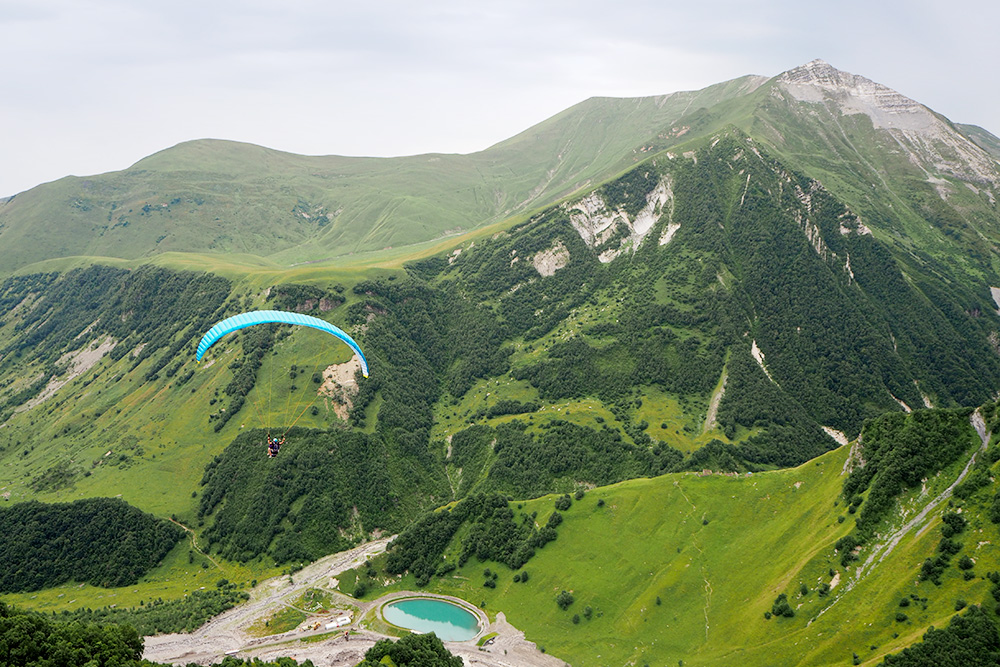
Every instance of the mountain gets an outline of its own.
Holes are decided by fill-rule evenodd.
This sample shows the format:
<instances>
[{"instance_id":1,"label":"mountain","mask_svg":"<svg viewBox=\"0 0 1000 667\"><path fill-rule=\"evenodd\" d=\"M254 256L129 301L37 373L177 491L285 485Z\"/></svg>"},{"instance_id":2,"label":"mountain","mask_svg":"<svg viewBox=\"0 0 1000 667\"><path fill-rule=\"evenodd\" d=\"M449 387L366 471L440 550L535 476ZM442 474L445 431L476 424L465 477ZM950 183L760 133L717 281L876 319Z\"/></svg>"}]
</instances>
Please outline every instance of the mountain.
<instances>
[{"instance_id":1,"label":"mountain","mask_svg":"<svg viewBox=\"0 0 1000 667\"><path fill-rule=\"evenodd\" d=\"M409 528L386 555L341 577L343 591L365 583L364 599L375 599L385 592L426 586L427 591L479 602L494 614L500 612L548 652L573 665L644 663L698 665L825 665L881 663L885 656L917 643L929 625L944 630L959 611L985 620L985 644L956 664L993 664L998 646L995 606L998 526L990 511L998 485L974 480L995 470L996 444L984 422L996 425L992 402L980 412L931 410L873 420L857 444L825 454L798 468L755 474L670 474L651 479L638 479L564 496L501 504L510 518L505 529L499 511L444 540L414 539L429 520ZM527 562L509 565L498 548L522 525L556 525L554 539L537 548ZM435 570L421 583L419 560L402 571L399 565L420 550ZM878 527L858 551L844 544L866 524ZM954 662L971 633L945 644ZM942 657L907 664L950 664ZM462 513L461 504L434 516ZM569 604L559 604L560 591L570 592ZM877 509L887 492L894 502Z\"/></svg>"},{"instance_id":2,"label":"mountain","mask_svg":"<svg viewBox=\"0 0 1000 667\"><path fill-rule=\"evenodd\" d=\"M0 271L55 257L90 255L135 259L173 251L250 254L289 264L419 243L521 215L611 177L651 153L736 125L766 144L794 168L817 178L863 214L871 207L881 217L899 217L884 206L899 188L928 186L964 200L958 205L979 208L966 191L948 185L949 178L972 184L997 183L996 161L945 119L885 87L815 61L771 79L750 75L698 91L635 99L593 98L486 150L468 155L426 155L396 158L305 157L232 142L202 140L185 143L146 158L125 171L84 178L70 177L21 193L0 206ZM965 130L982 146L998 145L988 132Z\"/></svg>"},{"instance_id":3,"label":"mountain","mask_svg":"<svg viewBox=\"0 0 1000 667\"><path fill-rule=\"evenodd\" d=\"M769 79L749 76L696 92L627 100L591 99L479 154L385 159L296 156L229 142L191 142L149 157L124 172L43 185L0 204L0 420L0 491L8 502L111 496L189 526L208 551L247 580L406 527L428 510L473 497L531 498L703 470L745 474L833 461L873 423L909 414L956 414L991 401L1000 383L998 166L987 149L997 138L953 123L883 86L816 61ZM335 322L362 343L372 371L368 379L356 374L349 352L296 329L251 329L218 342L199 366L194 345L214 321L255 307L294 310ZM160 575L182 592L195 554L168 556ZM872 498L866 489L837 498L844 474L824 478L823 504ZM280 431L289 440L276 462L259 455L262 439ZM101 593L85 590L70 599L92 605ZM795 543L787 560L807 558ZM920 630L943 616L920 616ZM823 537L843 537L832 521Z\"/></svg>"},{"instance_id":4,"label":"mountain","mask_svg":"<svg viewBox=\"0 0 1000 667\"><path fill-rule=\"evenodd\" d=\"M551 202L589 183L599 182L621 168L640 139L651 136L695 105L714 104L759 86L761 77L745 77L699 91L632 100L592 99L495 146L471 155L434 154L395 158L306 157L233 142L206 140L185 143L143 159L125 171L84 178L68 177L19 194L0 206L0 272L54 257L86 254L134 259L171 251L253 254L282 263L302 262L422 242L503 220Z\"/></svg>"},{"instance_id":5,"label":"mountain","mask_svg":"<svg viewBox=\"0 0 1000 667\"><path fill-rule=\"evenodd\" d=\"M1000 142L998 142L996 137L984 129L974 125L965 125L959 124L957 126L963 134L982 148L995 158L1000 159Z\"/></svg>"}]
</instances>

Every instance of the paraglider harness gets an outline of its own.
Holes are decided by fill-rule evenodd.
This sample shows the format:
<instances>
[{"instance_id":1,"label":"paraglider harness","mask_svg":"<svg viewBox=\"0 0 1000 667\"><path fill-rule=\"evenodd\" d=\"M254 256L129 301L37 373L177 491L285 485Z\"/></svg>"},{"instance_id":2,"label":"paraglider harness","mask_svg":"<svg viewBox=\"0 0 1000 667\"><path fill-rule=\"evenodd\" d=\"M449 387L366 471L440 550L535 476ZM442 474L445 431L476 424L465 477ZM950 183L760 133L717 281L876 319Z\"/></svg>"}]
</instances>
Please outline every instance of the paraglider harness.
<instances>
[{"instance_id":1,"label":"paraglider harness","mask_svg":"<svg viewBox=\"0 0 1000 667\"><path fill-rule=\"evenodd\" d=\"M267 454L269 458L274 458L278 453L281 446L285 443L285 439L283 436L280 440L276 437L273 438L268 435L267 444L268 449Z\"/></svg>"}]
</instances>

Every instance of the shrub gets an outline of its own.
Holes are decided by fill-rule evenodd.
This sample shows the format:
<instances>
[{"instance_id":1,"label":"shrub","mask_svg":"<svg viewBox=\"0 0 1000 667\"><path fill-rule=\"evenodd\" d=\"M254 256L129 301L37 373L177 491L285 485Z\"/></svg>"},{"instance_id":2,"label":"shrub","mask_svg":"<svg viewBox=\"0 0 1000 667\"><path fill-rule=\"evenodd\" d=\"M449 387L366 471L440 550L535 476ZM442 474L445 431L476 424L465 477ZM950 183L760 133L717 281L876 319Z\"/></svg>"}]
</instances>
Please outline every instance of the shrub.
<instances>
[{"instance_id":1,"label":"shrub","mask_svg":"<svg viewBox=\"0 0 1000 667\"><path fill-rule=\"evenodd\" d=\"M787 601L787 595L782 592L776 599L772 606L771 613L775 616L780 616L789 618L794 617L795 613Z\"/></svg>"},{"instance_id":2,"label":"shrub","mask_svg":"<svg viewBox=\"0 0 1000 667\"><path fill-rule=\"evenodd\" d=\"M942 517L942 526L941 526L943 537L948 538L963 531L967 525L967 520L959 514L952 512L947 512Z\"/></svg>"},{"instance_id":3,"label":"shrub","mask_svg":"<svg viewBox=\"0 0 1000 667\"><path fill-rule=\"evenodd\" d=\"M940 541L937 550L943 554L953 555L958 553L961 549L961 543L945 538Z\"/></svg>"},{"instance_id":4,"label":"shrub","mask_svg":"<svg viewBox=\"0 0 1000 667\"><path fill-rule=\"evenodd\" d=\"M557 605L561 609L565 611L575 600L574 596L566 590L562 590L556 597L556 601Z\"/></svg>"}]
</instances>

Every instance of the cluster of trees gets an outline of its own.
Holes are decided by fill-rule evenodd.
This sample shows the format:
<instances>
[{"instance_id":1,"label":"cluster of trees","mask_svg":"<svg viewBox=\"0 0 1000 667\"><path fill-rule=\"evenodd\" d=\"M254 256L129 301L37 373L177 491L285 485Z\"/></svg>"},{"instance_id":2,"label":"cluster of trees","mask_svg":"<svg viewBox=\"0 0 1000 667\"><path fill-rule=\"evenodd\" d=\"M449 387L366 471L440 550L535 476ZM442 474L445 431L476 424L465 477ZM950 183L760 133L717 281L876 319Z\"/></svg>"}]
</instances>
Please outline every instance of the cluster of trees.
<instances>
[{"instance_id":1,"label":"cluster of trees","mask_svg":"<svg viewBox=\"0 0 1000 667\"><path fill-rule=\"evenodd\" d=\"M388 664L397 667L463 667L463 658L451 654L443 645L442 641L433 633L426 634L409 634L396 641L389 639L380 640L365 653L365 658L357 667L383 667Z\"/></svg>"},{"instance_id":2,"label":"cluster of trees","mask_svg":"<svg viewBox=\"0 0 1000 667\"><path fill-rule=\"evenodd\" d=\"M141 511L116 498L92 498L61 504L45 504L35 501L19 503L0 510L0 533L5 537L0 546L0 592L34 591L59 585L71 580L106 587L132 585L157 565L184 534L180 527Z\"/></svg>"},{"instance_id":3,"label":"cluster of trees","mask_svg":"<svg viewBox=\"0 0 1000 667\"><path fill-rule=\"evenodd\" d=\"M727 367L728 373L726 391L719 407L718 419L728 438L735 438L740 427L747 429L763 429L762 433L749 437L738 449L743 460L758 464L785 466L793 466L815 457L837 446L835 442L820 429L816 422L795 398L790 396L767 376L752 357L750 345L744 342L734 346Z\"/></svg>"},{"instance_id":4,"label":"cluster of trees","mask_svg":"<svg viewBox=\"0 0 1000 667\"><path fill-rule=\"evenodd\" d=\"M635 169L601 187L598 191L605 201L610 210L623 210L632 218L647 205L647 196L659 183L659 171L647 165L643 168Z\"/></svg>"},{"instance_id":5,"label":"cluster of trees","mask_svg":"<svg viewBox=\"0 0 1000 667\"><path fill-rule=\"evenodd\" d=\"M509 415L525 414L537 411L540 406L536 403L531 401L523 403L517 400L501 399L495 403L479 410L471 416L473 420L488 419Z\"/></svg>"},{"instance_id":6,"label":"cluster of trees","mask_svg":"<svg viewBox=\"0 0 1000 667\"><path fill-rule=\"evenodd\" d=\"M455 569L457 564L443 561L443 557L461 527L465 525L471 526L460 544L457 566L463 566L473 555L480 561L491 560L503 563L512 569L520 569L534 554L536 549L555 539L556 529L562 518L558 511L554 512L541 529L535 529L535 517L523 513L517 517L504 496L496 495L474 495L463 500L452 507L429 513L405 529L389 546L386 569L389 574L411 573L416 577L418 587L426 585L435 574L442 576Z\"/></svg>"},{"instance_id":7,"label":"cluster of trees","mask_svg":"<svg viewBox=\"0 0 1000 667\"><path fill-rule=\"evenodd\" d=\"M781 593L777 597L770 611L764 614L768 620L772 616L791 618L795 616L795 613L790 604L785 593Z\"/></svg>"},{"instance_id":8,"label":"cluster of trees","mask_svg":"<svg viewBox=\"0 0 1000 667\"><path fill-rule=\"evenodd\" d=\"M683 460L682 453L661 443L653 447L638 446L625 440L618 431L605 426L595 429L562 420L553 420L544 423L539 434L528 432L526 423L517 420L494 427L475 425L454 435L452 439L452 462L463 469L463 489L473 486L479 491L501 493L519 497L536 497L557 489L561 483L587 482L597 485L605 485L632 478L658 475L679 468Z\"/></svg>"},{"instance_id":9,"label":"cluster of trees","mask_svg":"<svg viewBox=\"0 0 1000 667\"><path fill-rule=\"evenodd\" d=\"M1000 664L1000 637L994 624L983 610L977 605L972 605L964 614L954 616L946 628L931 628L924 634L922 641L896 654L887 656L881 664L888 667L974 667Z\"/></svg>"},{"instance_id":10,"label":"cluster of trees","mask_svg":"<svg viewBox=\"0 0 1000 667\"><path fill-rule=\"evenodd\" d=\"M905 489L919 487L922 478L931 476L946 467L970 448L978 439L969 422L970 409L927 409L908 414L890 413L866 422L861 437L864 466L855 466L844 485L842 496L854 505L857 497L867 491L867 499L863 502L853 533L837 542L844 565L851 560L851 551L871 538L880 523L891 509L896 499Z\"/></svg>"},{"instance_id":11,"label":"cluster of trees","mask_svg":"<svg viewBox=\"0 0 1000 667\"><path fill-rule=\"evenodd\" d=\"M127 625L103 625L76 622L70 623L58 623L39 614L18 610L0 602L0 664L25 667L46 667L53 664L62 667L91 667L96 664L120 667L139 667L143 649L143 641L134 628Z\"/></svg>"},{"instance_id":12,"label":"cluster of trees","mask_svg":"<svg viewBox=\"0 0 1000 667\"><path fill-rule=\"evenodd\" d=\"M72 611L64 611L53 619L61 622L108 623L131 626L142 636L169 633L191 632L200 627L211 618L249 599L249 595L227 582L213 589L196 590L180 599L164 601L161 597L133 608L107 606L99 609L83 608Z\"/></svg>"},{"instance_id":13,"label":"cluster of trees","mask_svg":"<svg viewBox=\"0 0 1000 667\"><path fill-rule=\"evenodd\" d=\"M338 285L332 290L325 290L313 285L285 283L272 287L268 299L275 309L305 313L311 313L315 311L325 312L333 309L343 304L346 300L343 294L345 289L342 285Z\"/></svg>"},{"instance_id":14,"label":"cluster of trees","mask_svg":"<svg viewBox=\"0 0 1000 667\"><path fill-rule=\"evenodd\" d=\"M937 555L933 558L926 558L922 565L919 577L922 580L929 580L938 585L941 583L940 578L954 556L961 550L962 544L950 538L963 532L968 523L964 517L954 512L947 512L942 517L942 538L937 547ZM967 573L966 579L970 579L974 576L971 572L974 563L968 556L964 556L959 562L959 567Z\"/></svg>"},{"instance_id":15,"label":"cluster of trees","mask_svg":"<svg viewBox=\"0 0 1000 667\"><path fill-rule=\"evenodd\" d=\"M378 391L383 401L377 416L377 430L389 447L403 456L421 461L421 466L433 465L428 450L430 431L433 421L433 407L446 388L457 396L465 393L476 379L506 372L510 351L494 320L479 307L446 290L437 290L410 280L388 280L361 282L353 289L361 299L347 310L350 324L367 326L364 345L371 362L371 377L361 383L352 414L353 425L364 426L368 406Z\"/></svg>"},{"instance_id":16,"label":"cluster of trees","mask_svg":"<svg viewBox=\"0 0 1000 667\"><path fill-rule=\"evenodd\" d=\"M142 659L144 644L142 636L128 623L95 623L76 619L54 619L35 612L21 610L0 602L0 665L23 667L170 667ZM279 658L274 661L263 661L259 659L242 659L227 655L221 663L213 663L213 667L315 667L310 660L300 663L290 658ZM425 640L414 645L413 659L408 662L395 664L413 667L458 667L462 662L428 662L426 646L435 645Z\"/></svg>"},{"instance_id":17,"label":"cluster of trees","mask_svg":"<svg viewBox=\"0 0 1000 667\"><path fill-rule=\"evenodd\" d=\"M0 284L0 313L7 313L27 299L35 297L42 292L59 277L59 273L51 272L49 273L40 273L9 277Z\"/></svg>"},{"instance_id":18,"label":"cluster of trees","mask_svg":"<svg viewBox=\"0 0 1000 667\"><path fill-rule=\"evenodd\" d=\"M214 515L214 520L202 537L225 558L245 562L263 554L270 554L277 562L308 561L352 546L352 542L375 529L395 530L405 523L406 513L399 508L397 486L391 478L388 453L380 438L359 432L319 431L297 428L289 431L280 455L272 460L264 456L266 432L259 430L244 431L208 465L203 480L198 515L201 520Z\"/></svg>"}]
</instances>

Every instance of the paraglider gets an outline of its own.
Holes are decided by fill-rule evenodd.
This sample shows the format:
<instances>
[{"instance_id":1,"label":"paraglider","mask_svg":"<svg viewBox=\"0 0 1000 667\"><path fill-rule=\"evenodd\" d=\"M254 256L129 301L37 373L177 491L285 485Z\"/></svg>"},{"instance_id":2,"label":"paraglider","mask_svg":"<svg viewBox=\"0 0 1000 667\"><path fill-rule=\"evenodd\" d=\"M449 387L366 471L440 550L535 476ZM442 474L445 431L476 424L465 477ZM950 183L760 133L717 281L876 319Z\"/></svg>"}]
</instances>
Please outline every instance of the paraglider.
<instances>
[{"instance_id":1,"label":"paraglider","mask_svg":"<svg viewBox=\"0 0 1000 667\"><path fill-rule=\"evenodd\" d=\"M367 361L360 347L349 335L339 328L321 319L303 314L271 310L245 312L229 317L215 324L201 339L197 347L196 358L199 363L208 349L224 336L238 330L259 324L278 323L310 327L332 335L350 347L358 358L363 375L367 378L369 374ZM265 441L268 459L276 457L285 441L285 435L273 437L268 426L268 433Z\"/></svg>"},{"instance_id":2,"label":"paraglider","mask_svg":"<svg viewBox=\"0 0 1000 667\"><path fill-rule=\"evenodd\" d=\"M332 334L352 348L359 358L364 377L369 377L367 361L359 345L345 332L336 326L318 318L297 313L269 310L242 313L225 319L214 325L202 338L197 349L196 358L199 362L207 350L222 337L234 331L258 324L273 323L281 323L311 327Z\"/></svg>"}]
</instances>

